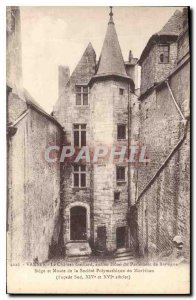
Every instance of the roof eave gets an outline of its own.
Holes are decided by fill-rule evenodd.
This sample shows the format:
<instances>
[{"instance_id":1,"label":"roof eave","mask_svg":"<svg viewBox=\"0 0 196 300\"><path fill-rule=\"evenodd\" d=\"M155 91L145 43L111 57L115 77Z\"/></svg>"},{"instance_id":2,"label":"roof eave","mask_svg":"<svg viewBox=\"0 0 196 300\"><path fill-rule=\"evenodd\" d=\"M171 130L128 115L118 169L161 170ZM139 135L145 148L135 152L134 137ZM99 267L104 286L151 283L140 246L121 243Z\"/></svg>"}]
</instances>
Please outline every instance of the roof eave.
<instances>
[{"instance_id":1,"label":"roof eave","mask_svg":"<svg viewBox=\"0 0 196 300\"><path fill-rule=\"evenodd\" d=\"M134 82L129 76L118 74L113 73L111 74L102 74L96 75L91 78L89 82L89 86L92 86L94 82L98 81L102 81L110 79L111 80L115 79L113 80L125 81L129 82L132 90L134 90L135 86Z\"/></svg>"},{"instance_id":2,"label":"roof eave","mask_svg":"<svg viewBox=\"0 0 196 300\"><path fill-rule=\"evenodd\" d=\"M166 39L168 42L177 41L178 35L176 34L158 34L159 33L152 35L145 47L141 55L139 61L138 59L138 63L141 67L141 65L146 57L150 51L153 45L158 44L156 43L166 42Z\"/></svg>"}]
</instances>

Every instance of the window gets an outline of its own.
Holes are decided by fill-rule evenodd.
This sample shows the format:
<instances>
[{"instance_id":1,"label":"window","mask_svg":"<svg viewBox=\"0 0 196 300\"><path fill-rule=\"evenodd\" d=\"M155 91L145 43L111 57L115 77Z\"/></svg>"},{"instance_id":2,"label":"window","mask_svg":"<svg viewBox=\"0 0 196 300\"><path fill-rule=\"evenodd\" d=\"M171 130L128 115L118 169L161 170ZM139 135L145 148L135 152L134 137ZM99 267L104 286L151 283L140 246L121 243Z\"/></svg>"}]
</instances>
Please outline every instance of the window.
<instances>
[{"instance_id":1,"label":"window","mask_svg":"<svg viewBox=\"0 0 196 300\"><path fill-rule=\"evenodd\" d=\"M88 105L88 86L76 86L76 105Z\"/></svg>"},{"instance_id":2,"label":"window","mask_svg":"<svg viewBox=\"0 0 196 300\"><path fill-rule=\"evenodd\" d=\"M169 63L169 45L159 45L159 62L162 63Z\"/></svg>"},{"instance_id":3,"label":"window","mask_svg":"<svg viewBox=\"0 0 196 300\"><path fill-rule=\"evenodd\" d=\"M117 166L117 170L116 175L117 182L121 181L125 181L125 167L119 166Z\"/></svg>"},{"instance_id":4,"label":"window","mask_svg":"<svg viewBox=\"0 0 196 300\"><path fill-rule=\"evenodd\" d=\"M118 201L120 198L120 192L114 192L114 201Z\"/></svg>"},{"instance_id":5,"label":"window","mask_svg":"<svg viewBox=\"0 0 196 300\"><path fill-rule=\"evenodd\" d=\"M79 147L81 148L82 146L86 146L86 124L74 124L73 130L74 132L74 147Z\"/></svg>"},{"instance_id":6,"label":"window","mask_svg":"<svg viewBox=\"0 0 196 300\"><path fill-rule=\"evenodd\" d=\"M124 89L122 88L119 89L119 94L122 95L124 94Z\"/></svg>"},{"instance_id":7,"label":"window","mask_svg":"<svg viewBox=\"0 0 196 300\"><path fill-rule=\"evenodd\" d=\"M146 119L148 119L148 109L146 109L145 118Z\"/></svg>"},{"instance_id":8,"label":"window","mask_svg":"<svg viewBox=\"0 0 196 300\"><path fill-rule=\"evenodd\" d=\"M122 124L118 124L117 127L117 138L118 140L122 139L126 139L126 125Z\"/></svg>"},{"instance_id":9,"label":"window","mask_svg":"<svg viewBox=\"0 0 196 300\"><path fill-rule=\"evenodd\" d=\"M74 165L73 168L74 185L74 187L86 187L86 166L84 165Z\"/></svg>"}]
</instances>

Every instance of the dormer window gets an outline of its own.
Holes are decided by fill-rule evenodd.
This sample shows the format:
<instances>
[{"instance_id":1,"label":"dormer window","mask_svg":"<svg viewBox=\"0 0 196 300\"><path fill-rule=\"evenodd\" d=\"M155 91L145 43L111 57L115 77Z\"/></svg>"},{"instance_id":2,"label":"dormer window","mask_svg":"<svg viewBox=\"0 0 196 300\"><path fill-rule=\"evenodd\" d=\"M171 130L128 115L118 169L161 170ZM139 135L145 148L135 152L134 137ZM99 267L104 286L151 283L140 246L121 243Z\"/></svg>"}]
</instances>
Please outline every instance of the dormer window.
<instances>
[{"instance_id":1,"label":"dormer window","mask_svg":"<svg viewBox=\"0 0 196 300\"><path fill-rule=\"evenodd\" d=\"M169 63L169 45L159 45L159 63Z\"/></svg>"},{"instance_id":2,"label":"dormer window","mask_svg":"<svg viewBox=\"0 0 196 300\"><path fill-rule=\"evenodd\" d=\"M76 105L88 105L88 92L89 94L88 86L79 86L79 85L75 87L76 91Z\"/></svg>"}]
</instances>

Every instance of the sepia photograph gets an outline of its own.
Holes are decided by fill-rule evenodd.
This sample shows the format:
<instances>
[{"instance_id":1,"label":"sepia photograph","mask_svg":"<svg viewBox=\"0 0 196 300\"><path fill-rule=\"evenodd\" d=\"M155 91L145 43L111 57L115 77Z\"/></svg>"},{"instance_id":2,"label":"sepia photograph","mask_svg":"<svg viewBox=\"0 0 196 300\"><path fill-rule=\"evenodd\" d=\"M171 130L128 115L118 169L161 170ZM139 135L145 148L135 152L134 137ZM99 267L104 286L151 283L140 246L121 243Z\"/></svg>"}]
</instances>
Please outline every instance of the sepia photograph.
<instances>
[{"instance_id":1,"label":"sepia photograph","mask_svg":"<svg viewBox=\"0 0 196 300\"><path fill-rule=\"evenodd\" d=\"M7 294L144 294L190 294L190 120L190 43L191 9L187 6L6 6L6 70L7 190L6 242L7 246Z\"/></svg>"}]
</instances>

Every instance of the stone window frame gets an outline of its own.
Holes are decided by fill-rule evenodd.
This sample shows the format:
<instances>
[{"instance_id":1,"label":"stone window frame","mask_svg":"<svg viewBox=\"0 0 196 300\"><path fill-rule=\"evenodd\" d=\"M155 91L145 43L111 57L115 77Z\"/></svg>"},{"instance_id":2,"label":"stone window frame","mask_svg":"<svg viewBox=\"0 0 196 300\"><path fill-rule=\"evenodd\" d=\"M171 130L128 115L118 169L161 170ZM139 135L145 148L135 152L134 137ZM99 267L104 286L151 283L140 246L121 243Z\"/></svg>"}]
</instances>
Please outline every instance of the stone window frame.
<instances>
[{"instance_id":1,"label":"stone window frame","mask_svg":"<svg viewBox=\"0 0 196 300\"><path fill-rule=\"evenodd\" d=\"M126 131L127 127L126 124L122 123L118 123L117 126L117 140L126 140L126 135L127 137ZM124 137L121 136L120 138L119 133L119 127L122 126L124 127L124 133L125 133Z\"/></svg>"},{"instance_id":2,"label":"stone window frame","mask_svg":"<svg viewBox=\"0 0 196 300\"><path fill-rule=\"evenodd\" d=\"M80 148L84 146L86 146L87 142L86 144L87 130L87 124L83 123L77 124L79 123L75 123L74 125L73 123L73 143L74 147L78 147ZM78 132L79 144L80 145L76 145L75 138L76 138L75 133ZM82 140L82 132L85 132L85 142L83 145Z\"/></svg>"},{"instance_id":3,"label":"stone window frame","mask_svg":"<svg viewBox=\"0 0 196 300\"><path fill-rule=\"evenodd\" d=\"M89 104L89 89L88 85L75 85L76 102L76 106L88 106ZM84 97L87 96L87 98ZM86 91L84 90L87 89ZM79 102L77 101L80 100ZM85 102L86 100L86 104Z\"/></svg>"},{"instance_id":4,"label":"stone window frame","mask_svg":"<svg viewBox=\"0 0 196 300\"><path fill-rule=\"evenodd\" d=\"M169 64L170 62L170 44L164 43L166 44L159 44L158 46L159 54L158 59L159 57L159 64ZM163 55L163 61L160 60L160 56ZM167 46L167 50L164 50L164 48L166 48ZM167 58L167 59L165 62L164 59ZM163 48L161 51L161 47ZM166 54L167 52L167 56Z\"/></svg>"},{"instance_id":5,"label":"stone window frame","mask_svg":"<svg viewBox=\"0 0 196 300\"><path fill-rule=\"evenodd\" d=\"M87 165L83 164L73 164L72 167L72 172L73 176L72 181L72 187L78 189L86 189L87 187ZM79 175L78 176L79 185L75 185L75 175ZM83 187L82 182L82 175L85 175L85 184ZM78 167L78 171L77 169Z\"/></svg>"},{"instance_id":6,"label":"stone window frame","mask_svg":"<svg viewBox=\"0 0 196 300\"><path fill-rule=\"evenodd\" d=\"M119 183L125 183L126 181L126 167L122 165L117 165L116 168L116 182ZM119 169L124 169L124 174L123 178L118 178L118 173L119 175L118 170L118 169L121 170Z\"/></svg>"}]
</instances>

